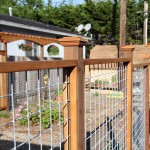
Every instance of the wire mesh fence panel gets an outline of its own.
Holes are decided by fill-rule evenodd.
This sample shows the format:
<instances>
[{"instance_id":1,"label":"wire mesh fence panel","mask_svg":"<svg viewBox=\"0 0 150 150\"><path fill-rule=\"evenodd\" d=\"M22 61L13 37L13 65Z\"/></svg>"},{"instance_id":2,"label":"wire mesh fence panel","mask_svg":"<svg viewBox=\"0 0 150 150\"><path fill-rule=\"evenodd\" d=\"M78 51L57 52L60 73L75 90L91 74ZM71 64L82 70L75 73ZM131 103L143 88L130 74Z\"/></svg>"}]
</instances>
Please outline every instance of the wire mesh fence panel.
<instances>
[{"instance_id":1,"label":"wire mesh fence panel","mask_svg":"<svg viewBox=\"0 0 150 150\"><path fill-rule=\"evenodd\" d=\"M133 111L132 116L133 120L132 125L133 143L132 149L135 150L145 150L145 131L146 131L145 126L145 116L146 118L145 111L145 107L146 89L146 70L143 66L142 68L134 68L133 73Z\"/></svg>"},{"instance_id":2,"label":"wire mesh fence panel","mask_svg":"<svg viewBox=\"0 0 150 150\"><path fill-rule=\"evenodd\" d=\"M106 149L110 150L114 149L117 150L121 150L125 149L126 145L126 138L127 130L126 128L127 124L126 117L127 119L127 114L126 110L127 106L127 89L126 85L127 79L127 73L126 75L127 67L122 63L106 63L108 64L90 65L85 67L85 123L85 150L102 150Z\"/></svg>"},{"instance_id":3,"label":"wire mesh fence panel","mask_svg":"<svg viewBox=\"0 0 150 150\"><path fill-rule=\"evenodd\" d=\"M33 150L41 149L62 150L64 149L64 143L68 144L68 139L69 135L66 131L64 137L64 123L68 128L68 119L69 121L68 114L68 90L66 87L65 93L63 91L63 86L67 87L68 82L68 75L65 76L66 81L63 81L63 68L58 68L56 69L50 69L31 71L16 72L7 74L8 79L8 83L2 83L8 85L8 90L6 91L7 95L3 95L0 92L0 103L4 99L8 101L9 107L9 112L4 111L0 111L0 150L20 149ZM65 100L61 97L65 94ZM65 105L65 110L63 109Z\"/></svg>"}]
</instances>

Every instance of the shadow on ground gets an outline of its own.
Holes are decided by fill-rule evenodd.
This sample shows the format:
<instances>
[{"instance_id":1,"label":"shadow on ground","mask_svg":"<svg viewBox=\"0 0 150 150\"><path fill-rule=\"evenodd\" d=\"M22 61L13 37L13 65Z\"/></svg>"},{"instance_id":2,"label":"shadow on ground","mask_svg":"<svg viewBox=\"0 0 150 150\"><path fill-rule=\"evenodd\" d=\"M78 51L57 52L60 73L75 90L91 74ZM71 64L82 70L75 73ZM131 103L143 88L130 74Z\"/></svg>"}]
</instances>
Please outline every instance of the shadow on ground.
<instances>
[{"instance_id":1,"label":"shadow on ground","mask_svg":"<svg viewBox=\"0 0 150 150\"><path fill-rule=\"evenodd\" d=\"M8 150L13 149L14 145L14 143L15 142L11 141L0 140L0 150ZM29 146L28 143L25 143L25 144L21 146L18 148L16 149L19 150L29 150ZM40 150L41 149L40 145L32 144L31 145L31 150ZM42 148L43 150L47 150L51 149L51 146L49 146L43 145ZM60 150L60 147L56 147L54 148L52 149L54 150ZM17 142L17 146L18 145L22 143ZM61 150L64 150L62 147Z\"/></svg>"}]
</instances>

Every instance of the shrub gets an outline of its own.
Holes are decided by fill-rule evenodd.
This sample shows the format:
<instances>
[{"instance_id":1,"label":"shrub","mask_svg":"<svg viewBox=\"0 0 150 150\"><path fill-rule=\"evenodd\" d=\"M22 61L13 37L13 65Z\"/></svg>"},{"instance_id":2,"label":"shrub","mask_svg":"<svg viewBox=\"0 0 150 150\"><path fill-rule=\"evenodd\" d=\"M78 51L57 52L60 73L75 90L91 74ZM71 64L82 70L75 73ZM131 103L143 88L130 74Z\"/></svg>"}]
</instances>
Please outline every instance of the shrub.
<instances>
[{"instance_id":1,"label":"shrub","mask_svg":"<svg viewBox=\"0 0 150 150\"><path fill-rule=\"evenodd\" d=\"M95 80L95 82L94 82L96 86L100 86L98 85L102 86L101 85L105 86L109 84L109 81L105 80Z\"/></svg>"},{"instance_id":2,"label":"shrub","mask_svg":"<svg viewBox=\"0 0 150 150\"><path fill-rule=\"evenodd\" d=\"M47 129L45 128L49 128L52 123L58 123L60 119L61 123L63 121L63 117L61 112L59 117L59 113L58 109L57 109L53 107L53 108L50 113L50 108L47 108L45 109L46 106L44 105L40 107L42 108L40 109L44 109L41 112L41 116L42 128ZM29 125L28 124L28 118L26 117L27 113L27 107L25 103L23 107L20 106L18 107L19 113L15 116L22 117L19 121L19 124L25 126ZM29 109L29 115L30 113L29 120L31 126L36 126L40 124L40 116L38 110L38 106L33 113L31 110L33 109ZM51 116L50 118L50 114L51 112Z\"/></svg>"}]
</instances>

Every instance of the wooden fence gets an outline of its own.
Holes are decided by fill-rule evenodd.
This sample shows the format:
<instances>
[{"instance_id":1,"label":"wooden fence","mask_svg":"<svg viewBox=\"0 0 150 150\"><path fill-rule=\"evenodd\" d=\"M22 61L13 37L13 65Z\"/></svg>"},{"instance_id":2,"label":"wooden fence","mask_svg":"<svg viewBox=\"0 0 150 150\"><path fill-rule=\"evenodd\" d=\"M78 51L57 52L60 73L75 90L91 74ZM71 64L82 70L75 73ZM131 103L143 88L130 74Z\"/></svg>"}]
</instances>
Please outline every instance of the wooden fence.
<instances>
[{"instance_id":1,"label":"wooden fence","mask_svg":"<svg viewBox=\"0 0 150 150\"><path fill-rule=\"evenodd\" d=\"M11 120L0 124L0 128L4 135L8 133L4 131L8 124L12 125L12 133L13 131L12 143L10 149L14 148L15 150L16 148L27 145L28 149L32 149L32 140L37 137L40 137L39 144L41 149L44 149L44 144L42 139L45 134L50 131L50 135L46 138L51 138L51 141L47 148L52 149L78 150L91 149L109 149L114 148L119 150L119 148L126 150L133 150L133 123L133 100L132 102L133 94L133 76L133 68L140 67L138 66L145 68L145 80L143 79L145 83L145 89L143 94L145 97L145 111L144 115L145 119L145 135L143 135L144 140L144 144L143 149L148 150L149 148L148 141L149 143L149 75L149 71L148 69L150 64L141 64L137 66L133 66L132 61L132 57L128 58L106 59L87 59L83 60L82 46L85 44L79 39L75 44L73 40L68 47L66 45L66 49L70 49L74 47L71 58L74 58L75 60L42 61L22 62L0 62L0 74L11 74L14 72L20 72L37 71L37 78L38 88L36 89L38 93L38 112L34 112L39 114L39 133L32 138L31 137L31 122L30 117L35 114L30 113L29 108L29 103L28 95L29 93L28 88L24 91L26 93L27 103L27 113L23 116L16 118L15 113L15 103L13 89L13 84L11 84L11 91L12 92L8 93L8 88L4 88L3 92L0 93L0 100L6 99L8 104L9 96L12 104L12 116ZM55 135L51 134L54 132L53 127L52 122L56 123L53 119L50 126L49 125L47 130L42 129L42 114L44 113L45 109L51 111L48 107L42 108L41 104L40 93L44 88L48 88L49 93L49 101L50 107L52 103L50 98L51 94L50 89L51 85L49 80L50 76L48 74L48 84L46 87L40 86L40 80L39 75L41 70L49 70L55 68L63 68L63 104L61 107L61 102L59 98L57 105L59 109L58 121L59 139L58 144L54 144L54 140ZM87 104L85 99L86 87L90 90L90 96L92 93L92 85L95 91L97 89L100 91L105 92L106 89L108 93L104 95L103 92L99 97L99 102L103 101L102 116L100 110L98 116L96 114L94 119L95 123L98 118L101 125L96 123L94 125L94 132L90 130L90 137L86 132L86 117L85 112L91 111L89 112L92 113L91 109L95 109L102 106L96 103L96 98L92 99L90 97L90 104L95 100L94 107L90 106L90 110L86 110L85 104ZM105 70L105 74L99 73L104 76L108 75L108 76L112 75L107 71L115 69L117 73L118 80L116 82L118 86L113 88L108 87L104 86L104 80L101 85L96 86L96 83L86 83L88 79L94 78L91 75L91 70L89 69L90 78L86 77L85 70L86 66L89 66L86 68L95 68L99 70ZM25 118L26 116L27 122L27 141L25 142L18 141L16 134L18 134L16 128L19 126L16 126L18 121ZM119 99L120 101L115 97L110 98L110 92L119 92L122 91L122 95ZM120 131L119 128L114 127L119 126L120 120L117 121L116 119L121 113L121 120L123 127ZM2 139L0 145L2 150L8 140ZM93 134L95 134L94 140L94 145L90 144L88 148L88 136L92 143ZM7 85L7 81L1 79L1 86ZM58 95L60 95L59 88L60 90L59 75L57 84L58 86ZM110 115L109 107L111 107L113 113L113 108L115 108L115 113ZM110 101L114 99L117 105L116 106ZM103 123L100 119L101 116L105 118ZM61 108L63 115L63 122L61 119ZM101 135L103 139L105 136L107 140L100 140ZM68 40L67 42L66 40L61 43L67 45ZM96 132L99 131L99 137L97 137ZM93 122L90 117L90 124L94 123ZM107 143L108 138L111 142L107 144ZM108 105L106 101L110 104L111 102L112 106ZM114 136L116 135L112 133L117 133L117 138ZM133 52L128 49L131 54ZM122 109L118 109L119 105ZM112 123L115 119L116 123ZM106 125L106 129L102 128ZM114 139L118 141L114 143ZM101 130L103 134L100 135ZM26 80L28 78L26 75ZM110 126L113 124L113 127ZM26 87L28 87L27 83ZM104 113L106 110L106 114Z\"/></svg>"}]
</instances>

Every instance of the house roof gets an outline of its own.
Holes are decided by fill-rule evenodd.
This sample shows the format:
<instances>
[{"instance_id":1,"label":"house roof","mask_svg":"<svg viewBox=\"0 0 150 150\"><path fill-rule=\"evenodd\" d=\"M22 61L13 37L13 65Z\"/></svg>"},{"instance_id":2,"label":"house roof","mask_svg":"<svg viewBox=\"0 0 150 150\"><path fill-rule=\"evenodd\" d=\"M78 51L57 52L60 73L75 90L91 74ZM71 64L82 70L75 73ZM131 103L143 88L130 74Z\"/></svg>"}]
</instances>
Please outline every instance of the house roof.
<instances>
[{"instance_id":1,"label":"house roof","mask_svg":"<svg viewBox=\"0 0 150 150\"><path fill-rule=\"evenodd\" d=\"M55 38L49 38L37 36L34 36L22 34L9 33L5 32L0 32L0 42L7 43L12 42L18 40L24 40L22 39L32 41L38 44L42 45L46 45L54 42L57 43L58 43L58 40Z\"/></svg>"},{"instance_id":2,"label":"house roof","mask_svg":"<svg viewBox=\"0 0 150 150\"><path fill-rule=\"evenodd\" d=\"M57 35L68 36L79 36L84 37L84 36L72 31L65 29L52 25L46 24L39 22L34 21L21 18L13 16L6 15L2 14L0 14L0 25L10 26L20 28L31 30L42 32L49 33ZM87 38L86 36L85 38Z\"/></svg>"}]
</instances>

